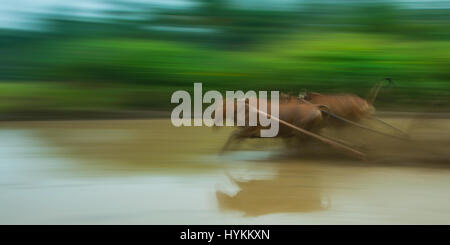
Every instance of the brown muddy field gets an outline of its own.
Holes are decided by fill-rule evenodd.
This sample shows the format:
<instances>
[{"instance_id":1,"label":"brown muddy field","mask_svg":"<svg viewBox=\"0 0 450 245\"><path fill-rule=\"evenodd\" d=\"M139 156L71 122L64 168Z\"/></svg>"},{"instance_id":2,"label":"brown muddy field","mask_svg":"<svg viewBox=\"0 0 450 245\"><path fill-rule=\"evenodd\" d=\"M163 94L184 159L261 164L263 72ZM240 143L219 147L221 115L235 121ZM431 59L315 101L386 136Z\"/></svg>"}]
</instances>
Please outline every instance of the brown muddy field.
<instances>
[{"instance_id":1,"label":"brown muddy field","mask_svg":"<svg viewBox=\"0 0 450 245\"><path fill-rule=\"evenodd\" d=\"M0 143L0 224L450 224L450 119L445 117L430 119L410 116L394 118L384 116L384 120L409 133L411 140L407 141L395 139L353 128L327 129L321 133L344 141L367 154L367 161L357 160L317 141L287 144L282 139L248 139L225 154L217 154L234 128L213 129L206 127L173 127L168 119L138 120L106 120L84 121L0 122L0 134L3 139ZM372 127L392 133L389 128L367 123Z\"/></svg>"}]
</instances>

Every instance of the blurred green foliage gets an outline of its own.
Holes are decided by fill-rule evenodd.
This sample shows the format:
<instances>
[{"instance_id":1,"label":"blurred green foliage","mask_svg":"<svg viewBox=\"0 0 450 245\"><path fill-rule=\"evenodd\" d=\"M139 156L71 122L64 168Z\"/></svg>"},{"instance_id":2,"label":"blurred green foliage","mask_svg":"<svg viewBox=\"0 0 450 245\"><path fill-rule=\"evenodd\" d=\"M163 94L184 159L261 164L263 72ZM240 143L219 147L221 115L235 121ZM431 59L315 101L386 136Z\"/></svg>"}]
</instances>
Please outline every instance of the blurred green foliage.
<instances>
[{"instance_id":1,"label":"blurred green foliage","mask_svg":"<svg viewBox=\"0 0 450 245\"><path fill-rule=\"evenodd\" d=\"M3 32L3 56L0 68L2 72L0 86L0 111L7 112L47 111L161 110L169 109L171 93L179 89L193 90L193 82L202 82L205 89L230 90L277 90L297 92L304 90L322 92L352 92L364 97L374 84L386 77L392 77L397 86L382 90L376 105L382 109L423 110L446 111L450 109L450 37L448 32L450 25L450 11L445 9L404 10L390 4L342 5L306 4L299 11L261 10L247 10L233 8L221 1L213 1L198 8L158 12L150 21L117 21L97 23L52 18L48 20L55 30L50 34L22 34ZM137 28L144 26L157 27L163 25L167 27L178 27L183 31Z\"/></svg>"}]
</instances>

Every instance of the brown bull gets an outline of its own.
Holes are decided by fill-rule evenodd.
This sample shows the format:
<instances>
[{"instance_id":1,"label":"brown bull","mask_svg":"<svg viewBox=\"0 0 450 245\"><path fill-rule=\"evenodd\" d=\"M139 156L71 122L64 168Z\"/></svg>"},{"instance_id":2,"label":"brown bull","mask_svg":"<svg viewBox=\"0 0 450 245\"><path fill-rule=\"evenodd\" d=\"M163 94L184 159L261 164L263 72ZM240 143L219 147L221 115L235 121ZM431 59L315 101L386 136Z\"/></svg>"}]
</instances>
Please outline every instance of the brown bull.
<instances>
[{"instance_id":1,"label":"brown bull","mask_svg":"<svg viewBox=\"0 0 450 245\"><path fill-rule=\"evenodd\" d=\"M257 107L255 108L260 115L269 116L274 120L280 121L279 130L277 137L285 138L294 137L298 137L302 138L306 135L317 139L334 147L342 149L360 158L364 158L364 154L361 153L336 141L317 134L317 133L323 126L323 118L320 104L316 105L309 103L298 103L298 100L290 100L281 99L279 102L279 116L276 118L270 115L270 110L271 106L270 101L264 101L268 104L266 108L261 108L260 106L262 99L252 98L246 100L245 107L245 126L241 126L235 131L231 135L222 149L222 152L228 149L231 143L240 141L247 138L261 137L261 130L266 128L258 122L256 126L251 126L248 124L249 110L252 106L251 100L255 100ZM222 113L225 120L226 116L226 111L229 105L234 106L234 123L238 122L236 116L239 109L236 101L225 101L215 113Z\"/></svg>"},{"instance_id":2,"label":"brown bull","mask_svg":"<svg viewBox=\"0 0 450 245\"><path fill-rule=\"evenodd\" d=\"M371 90L366 100L356 95L352 94L323 94L312 92L305 95L303 99L313 104L322 104L327 106L329 111L330 112L340 117L344 118L348 120L357 121L365 117L373 116L375 113L375 109L373 104L382 86L382 82L378 82ZM394 83L390 78L385 78L390 84Z\"/></svg>"},{"instance_id":3,"label":"brown bull","mask_svg":"<svg viewBox=\"0 0 450 245\"><path fill-rule=\"evenodd\" d=\"M375 120L395 130L399 135L400 133L402 139L407 139L408 135L402 131L374 116L375 110L373 104L383 84L383 80L374 85L366 99L363 99L356 95L352 94L323 94L312 92L306 94L303 99L297 98L298 103L308 102L314 104L321 104L327 107L327 110L323 112L337 120L329 121L328 125L333 126L342 126L344 122L349 123L355 126L381 134L392 137L399 138L398 136L391 135L371 129L356 123L354 123L364 118ZM294 100L293 96L283 94L284 100ZM392 78L385 78L389 82L389 86L393 84Z\"/></svg>"},{"instance_id":4,"label":"brown bull","mask_svg":"<svg viewBox=\"0 0 450 245\"><path fill-rule=\"evenodd\" d=\"M322 104L327 106L329 111L330 112L349 120L357 121L364 117L366 117L375 114L375 108L365 100L356 95L350 94L321 94L312 92L307 94L304 98L307 101L313 104Z\"/></svg>"}]
</instances>

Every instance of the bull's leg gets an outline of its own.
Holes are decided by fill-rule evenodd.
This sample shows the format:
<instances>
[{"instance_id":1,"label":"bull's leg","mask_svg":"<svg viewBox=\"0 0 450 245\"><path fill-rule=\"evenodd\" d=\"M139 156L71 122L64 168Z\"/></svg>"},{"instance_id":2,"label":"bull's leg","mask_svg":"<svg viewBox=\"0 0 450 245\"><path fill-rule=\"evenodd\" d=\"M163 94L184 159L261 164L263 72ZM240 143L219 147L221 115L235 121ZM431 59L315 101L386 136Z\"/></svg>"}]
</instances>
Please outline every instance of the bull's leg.
<instances>
[{"instance_id":1,"label":"bull's leg","mask_svg":"<svg viewBox=\"0 0 450 245\"><path fill-rule=\"evenodd\" d=\"M385 80L389 82L389 87L393 84L394 84L391 78L385 78L384 80L375 84L371 89L366 99L366 102L367 100L369 104L373 105L378 94L382 86L383 82Z\"/></svg>"},{"instance_id":2,"label":"bull's leg","mask_svg":"<svg viewBox=\"0 0 450 245\"><path fill-rule=\"evenodd\" d=\"M235 142L238 143L245 139L246 138L260 137L260 129L257 127L245 127L234 131L230 136L227 141L223 147L221 151L222 153L228 149L231 144L231 143Z\"/></svg>"},{"instance_id":3,"label":"bull's leg","mask_svg":"<svg viewBox=\"0 0 450 245\"><path fill-rule=\"evenodd\" d=\"M322 126L323 119L320 111L315 112L317 113L311 113L308 117L296 120L293 124L303 129L313 133L318 134L319 131ZM300 147L302 149L306 149L311 143L311 137L303 133L296 130L294 131L293 131L295 142L296 140L296 145Z\"/></svg>"},{"instance_id":4,"label":"bull's leg","mask_svg":"<svg viewBox=\"0 0 450 245\"><path fill-rule=\"evenodd\" d=\"M230 136L223 147L222 146L221 153L222 153L226 151L230 146L233 142L237 141L241 141L243 136L243 131L246 129L238 129L234 131Z\"/></svg>"}]
</instances>

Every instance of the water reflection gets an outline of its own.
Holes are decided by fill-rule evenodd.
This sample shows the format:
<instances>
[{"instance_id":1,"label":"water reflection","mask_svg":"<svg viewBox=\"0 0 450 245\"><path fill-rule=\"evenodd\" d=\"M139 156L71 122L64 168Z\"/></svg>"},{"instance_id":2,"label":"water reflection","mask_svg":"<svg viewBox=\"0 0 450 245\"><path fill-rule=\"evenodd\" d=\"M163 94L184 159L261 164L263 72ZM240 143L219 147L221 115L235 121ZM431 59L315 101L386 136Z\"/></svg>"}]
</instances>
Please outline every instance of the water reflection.
<instances>
[{"instance_id":1,"label":"water reflection","mask_svg":"<svg viewBox=\"0 0 450 245\"><path fill-rule=\"evenodd\" d=\"M287 163L277 165L278 171L274 177L268 179L248 180L248 181L236 179L230 176L233 183L238 186L239 190L235 195L229 195L222 191L217 191L216 194L220 209L225 210L235 210L243 212L245 216L257 216L275 213L298 213L320 211L328 208L329 202L324 194L320 178L310 167L301 164Z\"/></svg>"}]
</instances>

